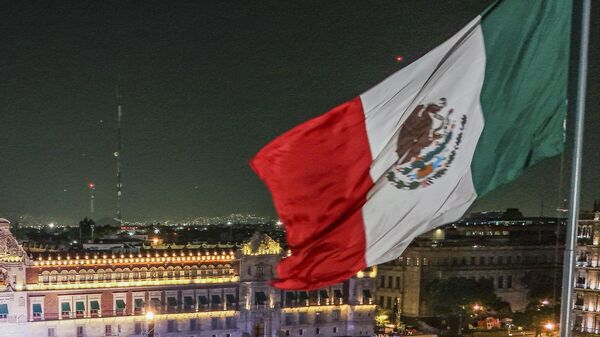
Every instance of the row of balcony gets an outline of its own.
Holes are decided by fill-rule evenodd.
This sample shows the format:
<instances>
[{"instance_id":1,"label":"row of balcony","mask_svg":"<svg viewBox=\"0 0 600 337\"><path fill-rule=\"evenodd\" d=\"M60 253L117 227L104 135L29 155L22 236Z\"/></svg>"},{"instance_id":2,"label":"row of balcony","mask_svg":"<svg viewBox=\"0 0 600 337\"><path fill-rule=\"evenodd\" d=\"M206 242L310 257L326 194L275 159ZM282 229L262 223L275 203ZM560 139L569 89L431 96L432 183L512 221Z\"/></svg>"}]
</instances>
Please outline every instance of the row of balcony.
<instances>
[{"instance_id":1,"label":"row of balcony","mask_svg":"<svg viewBox=\"0 0 600 337\"><path fill-rule=\"evenodd\" d=\"M235 276L235 273L222 273L224 274L210 275L201 275L203 274L195 275L153 275L149 276L137 275L133 275L130 277L112 277L112 275L106 275L103 277L98 277L98 274L94 277L76 277L76 275L68 276L62 276L64 279L53 278L53 277L40 276L38 282L44 285L67 284L90 283L121 282L147 280L180 280L200 278L202 279L206 278L207 279L218 277L231 277Z\"/></svg>"},{"instance_id":2,"label":"row of balcony","mask_svg":"<svg viewBox=\"0 0 600 337\"><path fill-rule=\"evenodd\" d=\"M74 319L85 318L108 317L120 316L139 315L144 315L147 309L138 307L131 310L122 309L104 310L86 310L64 311L59 313L33 312L31 316L31 320L53 320ZM197 306L161 306L151 307L153 312L157 314L170 314L185 313L208 312L214 312L234 310L236 311L239 309L237 303L224 306Z\"/></svg>"}]
</instances>

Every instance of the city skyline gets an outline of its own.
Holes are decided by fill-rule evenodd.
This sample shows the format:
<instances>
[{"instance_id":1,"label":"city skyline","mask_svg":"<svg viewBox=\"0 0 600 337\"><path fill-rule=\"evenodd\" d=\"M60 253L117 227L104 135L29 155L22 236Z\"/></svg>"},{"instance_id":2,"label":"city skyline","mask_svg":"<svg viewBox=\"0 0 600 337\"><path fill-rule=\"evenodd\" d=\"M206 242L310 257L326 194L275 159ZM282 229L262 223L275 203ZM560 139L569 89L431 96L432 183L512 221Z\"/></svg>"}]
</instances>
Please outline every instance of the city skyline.
<instances>
[{"instance_id":1,"label":"city skyline","mask_svg":"<svg viewBox=\"0 0 600 337\"><path fill-rule=\"evenodd\" d=\"M386 2L369 8L359 2L322 5L310 2L285 6L275 2L248 5L242 2L189 4L173 7L163 3L138 8L130 3L113 6L103 4L63 3L41 8L16 3L5 15L9 33L4 36L10 60L2 70L5 80L2 98L0 157L4 159L0 185L0 217L15 215L61 216L78 219L89 215L88 182L96 183L94 218L113 217L116 209L115 164L117 104L114 91L119 82L123 99L123 219L179 218L228 214L235 212L275 216L268 192L246 163L267 142L297 124L316 116L370 87L447 39L492 1L448 2L432 8L416 1L400 3ZM545 160L526 172L523 177L478 201L471 210L520 208L529 216L540 215L543 204L544 215L554 216L559 198L561 157ZM582 209L590 209L600 187L600 156L593 155L600 142L597 130L599 126L597 86L600 26L592 24L582 191ZM564 197L568 189L570 145L567 141L562 179Z\"/></svg>"}]
</instances>

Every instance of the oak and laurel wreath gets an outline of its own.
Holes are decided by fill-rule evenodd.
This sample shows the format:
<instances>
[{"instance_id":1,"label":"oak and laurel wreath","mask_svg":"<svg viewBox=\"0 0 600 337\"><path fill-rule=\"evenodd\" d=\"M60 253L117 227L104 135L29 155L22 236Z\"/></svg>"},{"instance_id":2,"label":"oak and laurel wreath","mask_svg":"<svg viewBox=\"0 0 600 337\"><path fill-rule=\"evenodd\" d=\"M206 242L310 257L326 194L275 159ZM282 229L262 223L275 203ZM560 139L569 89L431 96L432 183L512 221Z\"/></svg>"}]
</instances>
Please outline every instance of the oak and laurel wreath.
<instances>
[{"instance_id":1,"label":"oak and laurel wreath","mask_svg":"<svg viewBox=\"0 0 600 337\"><path fill-rule=\"evenodd\" d=\"M449 154L448 159L444 168L437 171L431 176L426 178L425 181L427 185L431 185L434 180L444 175L456 157L456 153L462 141L463 132L467 119L467 118L464 114L461 119L461 124L459 130L460 132L456 139L453 150ZM450 131L446 136L442 144L424 155L421 160L414 161L409 166L402 169L401 173L405 175L407 174L416 168L423 168L427 162L431 160L436 155L443 151L452 138L453 132L455 131ZM387 172L386 178L397 188L411 190L418 188L423 182L415 181L408 183L396 177L393 169Z\"/></svg>"}]
</instances>

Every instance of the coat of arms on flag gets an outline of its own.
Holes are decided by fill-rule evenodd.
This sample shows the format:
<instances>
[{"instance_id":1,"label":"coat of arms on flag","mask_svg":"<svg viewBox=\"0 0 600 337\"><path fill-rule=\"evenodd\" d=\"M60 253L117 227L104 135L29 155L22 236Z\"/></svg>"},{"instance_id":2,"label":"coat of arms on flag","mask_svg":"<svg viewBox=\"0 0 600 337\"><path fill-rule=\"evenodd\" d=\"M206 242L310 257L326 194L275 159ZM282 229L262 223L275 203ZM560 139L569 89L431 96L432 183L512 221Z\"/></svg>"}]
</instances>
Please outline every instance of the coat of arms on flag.
<instances>
[{"instance_id":1,"label":"coat of arms on flag","mask_svg":"<svg viewBox=\"0 0 600 337\"><path fill-rule=\"evenodd\" d=\"M460 115L454 112L453 108L448 108L446 98L441 98L439 103L419 104L412 112L403 124L398 136L397 147L398 160L387 173L387 178L397 189L414 189L431 185L436 179L444 175L456 157L456 153L462 140L462 135L467 119L464 114Z\"/></svg>"}]
</instances>

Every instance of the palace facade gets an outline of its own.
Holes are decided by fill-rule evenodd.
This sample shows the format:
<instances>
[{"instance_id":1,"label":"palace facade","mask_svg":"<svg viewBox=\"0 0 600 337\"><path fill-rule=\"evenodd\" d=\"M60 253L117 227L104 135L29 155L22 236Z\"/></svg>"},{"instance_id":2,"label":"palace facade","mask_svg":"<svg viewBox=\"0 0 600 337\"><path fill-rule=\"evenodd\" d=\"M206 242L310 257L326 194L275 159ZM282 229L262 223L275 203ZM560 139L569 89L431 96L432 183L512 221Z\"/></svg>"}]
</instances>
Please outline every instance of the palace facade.
<instances>
[{"instance_id":1,"label":"palace facade","mask_svg":"<svg viewBox=\"0 0 600 337\"><path fill-rule=\"evenodd\" d=\"M312 291L283 291L270 287L269 280L275 276L275 265L284 254L280 245L266 235L257 235L240 247L224 245L174 245L144 246L136 252L117 254L97 251L43 252L27 253L10 233L8 220L0 220L0 336L81 337L120 336L137 337L148 336L153 326L154 336L217 337L300 337L369 336L373 334L375 305L373 295L377 268L371 268L342 283Z\"/></svg>"}]
</instances>

